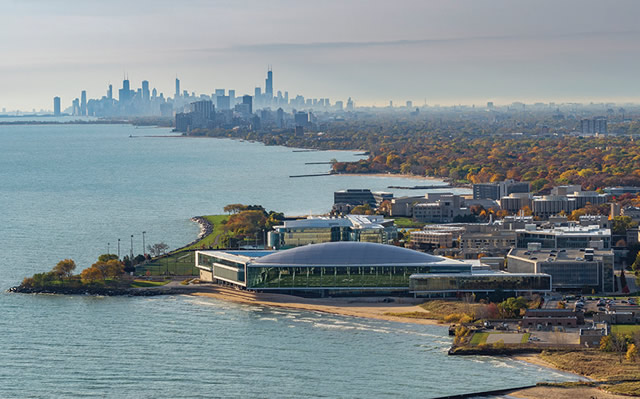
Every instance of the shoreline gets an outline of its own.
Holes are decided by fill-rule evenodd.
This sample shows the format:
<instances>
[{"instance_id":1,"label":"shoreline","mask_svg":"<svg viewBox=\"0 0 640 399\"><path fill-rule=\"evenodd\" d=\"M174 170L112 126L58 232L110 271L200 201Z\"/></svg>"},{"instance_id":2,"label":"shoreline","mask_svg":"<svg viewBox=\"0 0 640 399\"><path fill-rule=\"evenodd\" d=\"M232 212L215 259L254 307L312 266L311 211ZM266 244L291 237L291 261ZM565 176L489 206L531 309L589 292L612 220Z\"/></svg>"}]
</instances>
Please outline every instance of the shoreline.
<instances>
[{"instance_id":1,"label":"shoreline","mask_svg":"<svg viewBox=\"0 0 640 399\"><path fill-rule=\"evenodd\" d=\"M384 314L390 312L419 312L430 313L411 301L408 297L406 302L401 301L405 298L395 298L397 302L383 302L384 298L355 298L351 297L331 298L304 298L284 294L266 293L254 293L225 287L211 286L205 289L193 292L188 295L208 297L236 303L263 306L276 307L320 312L352 317L368 318L396 322L439 326L444 328L448 327L433 319L422 319L393 316Z\"/></svg>"}]
</instances>

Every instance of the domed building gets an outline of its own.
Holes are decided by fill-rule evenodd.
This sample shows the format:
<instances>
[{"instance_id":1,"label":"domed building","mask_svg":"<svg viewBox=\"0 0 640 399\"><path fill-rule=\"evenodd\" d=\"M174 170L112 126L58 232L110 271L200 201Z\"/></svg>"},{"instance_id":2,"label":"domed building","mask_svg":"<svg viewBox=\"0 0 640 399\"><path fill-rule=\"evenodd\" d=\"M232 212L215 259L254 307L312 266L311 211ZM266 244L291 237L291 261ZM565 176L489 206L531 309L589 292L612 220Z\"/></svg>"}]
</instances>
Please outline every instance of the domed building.
<instances>
[{"instance_id":1,"label":"domed building","mask_svg":"<svg viewBox=\"0 0 640 399\"><path fill-rule=\"evenodd\" d=\"M409 292L410 275L435 273L442 274L471 273L471 264L390 245L362 242L330 242L318 244L313 244L280 251L196 251L196 265L200 270L200 280L225 283L249 290L291 292L313 292L323 295L329 295L341 293L374 293Z\"/></svg>"}]
</instances>

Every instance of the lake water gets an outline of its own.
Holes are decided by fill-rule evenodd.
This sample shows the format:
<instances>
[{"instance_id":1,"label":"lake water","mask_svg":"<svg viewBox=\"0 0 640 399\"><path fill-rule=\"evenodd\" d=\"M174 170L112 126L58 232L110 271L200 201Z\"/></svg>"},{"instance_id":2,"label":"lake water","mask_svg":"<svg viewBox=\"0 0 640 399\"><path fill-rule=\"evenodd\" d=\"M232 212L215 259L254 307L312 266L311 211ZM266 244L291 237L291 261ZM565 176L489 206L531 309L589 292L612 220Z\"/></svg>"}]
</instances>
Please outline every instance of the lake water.
<instances>
[{"instance_id":1,"label":"lake water","mask_svg":"<svg viewBox=\"0 0 640 399\"><path fill-rule=\"evenodd\" d=\"M386 190L389 185L417 185L426 183L411 179L359 176L333 176L290 179L288 175L326 172L328 165L304 165L308 162L357 159L353 152L295 152L291 149L229 140L155 137L169 134L168 129L138 129L124 125L56 125L48 126L0 126L0 240L3 250L0 265L0 397L112 397L116 398L235 397L425 397L530 384L540 380L567 380L570 376L511 360L485 357L462 358L445 355L451 342L445 328L359 319L308 312L269 309L191 297L123 298L72 297L8 294L5 290L33 273L49 270L58 260L71 257L83 268L108 248L114 253L120 237L122 254L129 252L132 233L135 253L142 251L141 232L146 231L146 244L163 241L175 248L195 238L199 227L189 220L191 216L219 213L227 203L263 204L266 208L299 215L326 212L331 208L333 191L346 188ZM420 195L425 191L393 191L397 195Z\"/></svg>"}]
</instances>

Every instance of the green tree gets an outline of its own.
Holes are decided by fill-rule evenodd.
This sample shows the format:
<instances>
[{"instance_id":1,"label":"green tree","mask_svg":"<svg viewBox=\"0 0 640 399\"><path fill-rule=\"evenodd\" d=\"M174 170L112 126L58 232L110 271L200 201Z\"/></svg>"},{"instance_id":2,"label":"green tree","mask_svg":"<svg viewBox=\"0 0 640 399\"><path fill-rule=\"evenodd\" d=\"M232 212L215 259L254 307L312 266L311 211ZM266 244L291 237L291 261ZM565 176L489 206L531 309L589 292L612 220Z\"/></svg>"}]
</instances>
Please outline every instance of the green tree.
<instances>
[{"instance_id":1,"label":"green tree","mask_svg":"<svg viewBox=\"0 0 640 399\"><path fill-rule=\"evenodd\" d=\"M618 235L625 235L627 230L637 226L637 223L632 220L630 216L615 216L612 221L612 233Z\"/></svg>"}]
</instances>

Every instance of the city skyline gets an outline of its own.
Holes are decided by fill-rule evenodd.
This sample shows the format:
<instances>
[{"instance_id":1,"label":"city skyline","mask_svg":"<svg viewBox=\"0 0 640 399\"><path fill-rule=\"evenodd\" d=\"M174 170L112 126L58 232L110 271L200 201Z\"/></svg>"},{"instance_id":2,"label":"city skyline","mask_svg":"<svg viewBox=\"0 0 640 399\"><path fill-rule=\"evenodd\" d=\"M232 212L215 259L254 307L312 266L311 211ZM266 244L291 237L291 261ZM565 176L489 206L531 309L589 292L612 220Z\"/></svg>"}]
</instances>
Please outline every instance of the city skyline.
<instances>
[{"instance_id":1,"label":"city skyline","mask_svg":"<svg viewBox=\"0 0 640 399\"><path fill-rule=\"evenodd\" d=\"M549 101L610 102L639 101L640 85L634 75L640 64L640 30L636 29L634 17L640 10L638 2L620 1L608 5L595 1L528 1L516 3L502 0L456 1L404 1L392 4L380 1L327 2L324 6L281 0L269 4L195 1L177 6L167 1L113 2L89 5L78 1L52 2L34 1L9 1L0 17L0 34L13 39L6 42L5 61L0 69L4 77L0 87L0 106L9 109L50 109L52 96L61 96L63 103L78 96L77 88L86 89L88 97L102 96L105 79L116 86L126 72L132 81L154 81L159 92L173 93L171 76L180 75L183 86L207 93L218 87L235 87L238 92L252 93L253 87L264 84L263 69L272 64L278 71L277 88L310 97L353 98L358 104L382 106L411 100L418 104L471 104Z\"/></svg>"}]
</instances>

